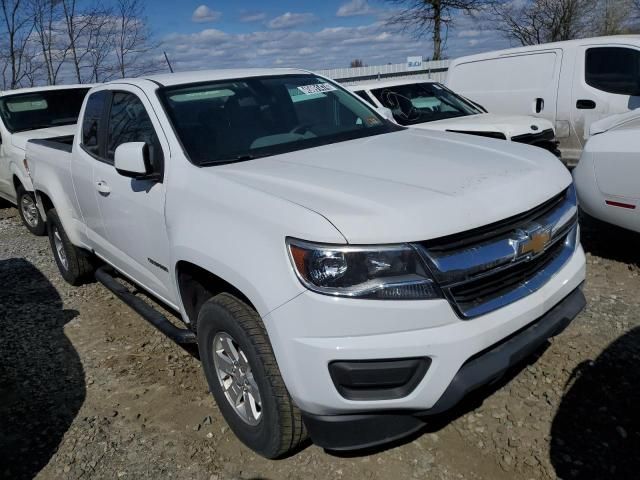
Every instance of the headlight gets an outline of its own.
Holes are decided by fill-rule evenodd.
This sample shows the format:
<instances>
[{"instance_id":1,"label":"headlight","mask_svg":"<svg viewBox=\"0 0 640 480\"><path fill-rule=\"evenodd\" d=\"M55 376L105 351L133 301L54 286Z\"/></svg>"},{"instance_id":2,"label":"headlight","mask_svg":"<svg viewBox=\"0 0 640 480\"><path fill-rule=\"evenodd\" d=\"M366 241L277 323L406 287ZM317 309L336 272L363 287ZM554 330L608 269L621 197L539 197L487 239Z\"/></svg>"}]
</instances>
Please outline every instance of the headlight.
<instances>
[{"instance_id":1,"label":"headlight","mask_svg":"<svg viewBox=\"0 0 640 480\"><path fill-rule=\"evenodd\" d=\"M294 269L301 282L309 289L323 294L349 297L379 299L424 299L441 298L439 291L414 248L407 244L384 246L347 246L325 245L292 239L288 239L287 244Z\"/></svg>"}]
</instances>

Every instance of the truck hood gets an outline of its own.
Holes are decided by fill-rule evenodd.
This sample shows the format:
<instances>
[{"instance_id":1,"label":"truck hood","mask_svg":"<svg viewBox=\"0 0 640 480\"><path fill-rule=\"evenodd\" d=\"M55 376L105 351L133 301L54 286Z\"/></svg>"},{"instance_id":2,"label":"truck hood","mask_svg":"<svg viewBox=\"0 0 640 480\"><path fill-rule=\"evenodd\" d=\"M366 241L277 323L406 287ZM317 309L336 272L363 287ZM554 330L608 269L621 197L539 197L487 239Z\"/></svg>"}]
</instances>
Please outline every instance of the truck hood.
<instances>
[{"instance_id":1,"label":"truck hood","mask_svg":"<svg viewBox=\"0 0 640 480\"><path fill-rule=\"evenodd\" d=\"M508 138L519 135L542 132L543 130L554 129L552 123L548 120L529 116L517 115L503 115L487 113L452 118L448 119L412 125L413 128L447 131L448 130L478 132L501 132Z\"/></svg>"},{"instance_id":2,"label":"truck hood","mask_svg":"<svg viewBox=\"0 0 640 480\"><path fill-rule=\"evenodd\" d=\"M599 134L619 127L625 125L634 124L636 127L640 120L640 109L636 109L625 113L612 115L599 120L591 124L589 132L591 136Z\"/></svg>"},{"instance_id":3,"label":"truck hood","mask_svg":"<svg viewBox=\"0 0 640 480\"><path fill-rule=\"evenodd\" d=\"M208 174L217 175L302 206L323 216L339 230L349 243L359 244L416 241L435 238L489 224L526 211L542 203L561 191L571 183L571 176L558 159L544 150L502 141L456 134L407 129L402 131L345 142L239 163L202 169ZM265 215L278 215L265 205L256 205L256 209L265 208ZM295 217L287 220L295 223Z\"/></svg>"},{"instance_id":4,"label":"truck hood","mask_svg":"<svg viewBox=\"0 0 640 480\"><path fill-rule=\"evenodd\" d=\"M66 125L47 128L14 133L11 136L11 142L13 146L22 150L26 150L26 143L32 139L42 139L54 137L71 135L75 134L77 127L75 123L71 125Z\"/></svg>"}]
</instances>

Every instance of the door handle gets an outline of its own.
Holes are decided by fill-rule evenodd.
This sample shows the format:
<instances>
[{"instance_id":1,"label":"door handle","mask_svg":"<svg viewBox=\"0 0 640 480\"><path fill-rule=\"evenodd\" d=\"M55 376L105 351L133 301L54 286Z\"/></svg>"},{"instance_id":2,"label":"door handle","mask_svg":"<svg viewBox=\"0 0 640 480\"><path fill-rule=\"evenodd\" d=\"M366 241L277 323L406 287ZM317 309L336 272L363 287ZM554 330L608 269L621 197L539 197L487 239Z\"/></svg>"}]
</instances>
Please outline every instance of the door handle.
<instances>
[{"instance_id":1,"label":"door handle","mask_svg":"<svg viewBox=\"0 0 640 480\"><path fill-rule=\"evenodd\" d=\"M595 101L587 99L578 99L576 103L576 108L579 109L595 109L596 105Z\"/></svg>"},{"instance_id":2,"label":"door handle","mask_svg":"<svg viewBox=\"0 0 640 480\"><path fill-rule=\"evenodd\" d=\"M535 103L535 113L541 113L544 108L544 99L542 98L536 98Z\"/></svg>"},{"instance_id":3,"label":"door handle","mask_svg":"<svg viewBox=\"0 0 640 480\"><path fill-rule=\"evenodd\" d=\"M96 187L99 193L106 195L108 195L111 191L110 187L108 185L105 181L99 181L96 183Z\"/></svg>"}]
</instances>

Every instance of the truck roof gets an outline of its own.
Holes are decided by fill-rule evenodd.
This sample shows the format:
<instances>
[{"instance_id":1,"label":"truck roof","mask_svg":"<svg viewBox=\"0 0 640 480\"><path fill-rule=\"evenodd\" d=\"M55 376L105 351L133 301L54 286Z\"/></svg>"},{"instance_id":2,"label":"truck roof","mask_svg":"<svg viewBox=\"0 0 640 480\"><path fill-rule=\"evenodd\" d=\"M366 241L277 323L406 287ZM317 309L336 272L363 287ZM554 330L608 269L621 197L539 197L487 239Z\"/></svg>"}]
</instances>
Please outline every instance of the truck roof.
<instances>
[{"instance_id":1,"label":"truck roof","mask_svg":"<svg viewBox=\"0 0 640 480\"><path fill-rule=\"evenodd\" d=\"M603 45L611 43L636 45L640 45L640 35L630 35L617 35L596 37L554 42L513 48L482 53L457 58L451 61L450 69L454 65L471 61L498 57L506 55L536 51L548 50L556 48L568 47L572 47L580 45Z\"/></svg>"},{"instance_id":2,"label":"truck roof","mask_svg":"<svg viewBox=\"0 0 640 480\"><path fill-rule=\"evenodd\" d=\"M85 88L89 89L97 84L72 84L70 85L57 85L49 86L33 87L23 88L11 90L0 91L0 97L19 94L30 93L34 93L46 91L58 90L62 90L82 88Z\"/></svg>"},{"instance_id":3,"label":"truck roof","mask_svg":"<svg viewBox=\"0 0 640 480\"><path fill-rule=\"evenodd\" d=\"M309 74L310 72L302 69L284 68L269 69L265 68L247 68L245 69L229 69L209 70L168 73L146 76L136 79L126 79L126 83L136 83L141 80L149 80L164 86L172 86L184 84L203 82L265 76L295 74ZM110 83L119 83L123 80L117 80Z\"/></svg>"},{"instance_id":4,"label":"truck roof","mask_svg":"<svg viewBox=\"0 0 640 480\"><path fill-rule=\"evenodd\" d=\"M349 90L353 91L362 90L368 90L380 88L391 87L402 85L407 85L419 83L438 83L432 79L419 78L421 77L417 76L413 78L409 78L389 80L370 81L348 86Z\"/></svg>"}]
</instances>

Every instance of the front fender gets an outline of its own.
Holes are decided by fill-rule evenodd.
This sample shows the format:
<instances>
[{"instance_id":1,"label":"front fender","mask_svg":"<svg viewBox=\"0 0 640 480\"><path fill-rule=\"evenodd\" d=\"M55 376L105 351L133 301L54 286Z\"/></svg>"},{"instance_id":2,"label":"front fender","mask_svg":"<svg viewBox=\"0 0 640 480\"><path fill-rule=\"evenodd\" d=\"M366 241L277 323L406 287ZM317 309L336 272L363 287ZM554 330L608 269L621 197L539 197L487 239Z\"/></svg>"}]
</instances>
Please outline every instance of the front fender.
<instances>
[{"instance_id":1,"label":"front fender","mask_svg":"<svg viewBox=\"0 0 640 480\"><path fill-rule=\"evenodd\" d=\"M184 188L168 189L166 212L171 251L176 298L180 299L176 268L179 261L187 261L200 267L221 278L242 292L252 303L263 318L271 311L294 298L305 290L297 278L290 262L285 240L287 236L329 243L346 243L345 239L335 227L322 216L303 207L242 185L216 178L202 176L190 179Z\"/></svg>"}]
</instances>

